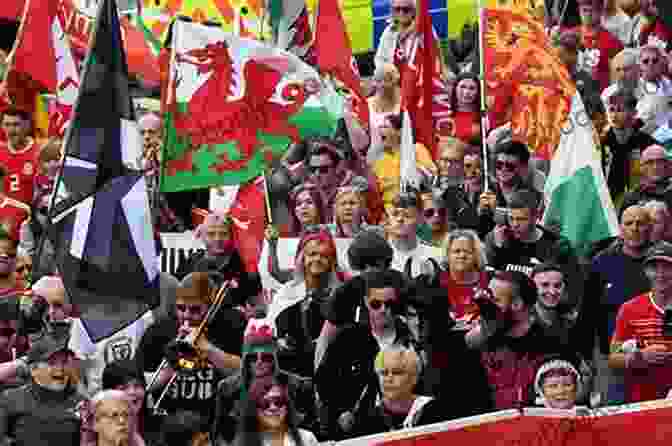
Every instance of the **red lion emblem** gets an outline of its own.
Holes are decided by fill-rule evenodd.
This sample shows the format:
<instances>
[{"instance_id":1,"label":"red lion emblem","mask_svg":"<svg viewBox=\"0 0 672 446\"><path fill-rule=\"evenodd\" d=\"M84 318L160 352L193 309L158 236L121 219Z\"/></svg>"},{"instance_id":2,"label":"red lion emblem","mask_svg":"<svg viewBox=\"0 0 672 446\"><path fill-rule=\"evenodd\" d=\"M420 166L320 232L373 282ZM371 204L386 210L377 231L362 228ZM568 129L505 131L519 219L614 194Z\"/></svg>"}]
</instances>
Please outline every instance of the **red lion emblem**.
<instances>
[{"instance_id":1,"label":"red lion emblem","mask_svg":"<svg viewBox=\"0 0 672 446\"><path fill-rule=\"evenodd\" d=\"M241 155L240 159L233 160L226 154L219 155L220 162L210 167L219 173L243 168L253 156L259 143L258 132L287 136L294 142L299 142L299 130L287 122L288 118L300 110L307 99L306 87L301 83L286 84L281 93L282 98L291 103L286 105L269 102L283 76L282 72L261 60L249 60L244 64L243 71L245 86L243 97L235 100L227 100L231 95L235 83L233 62L230 56L228 43L220 41L177 55L178 61L191 64L197 67L199 74L212 73L206 82L198 88L190 100L188 114L176 113L175 123L176 133L180 136L190 136L191 146L179 159L167 161L167 174L173 176L179 171L196 171L192 159L193 154L201 145L209 145L211 150L214 145L227 141L236 141Z\"/></svg>"}]
</instances>

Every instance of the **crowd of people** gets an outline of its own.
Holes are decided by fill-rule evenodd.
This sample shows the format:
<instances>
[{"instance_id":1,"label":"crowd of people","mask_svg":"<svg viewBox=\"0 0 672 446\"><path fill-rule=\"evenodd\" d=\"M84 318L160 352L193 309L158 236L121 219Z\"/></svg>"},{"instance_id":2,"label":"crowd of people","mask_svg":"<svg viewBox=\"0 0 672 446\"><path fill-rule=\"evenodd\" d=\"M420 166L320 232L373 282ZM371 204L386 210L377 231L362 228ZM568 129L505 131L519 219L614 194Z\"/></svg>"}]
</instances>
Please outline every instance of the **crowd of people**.
<instances>
[{"instance_id":1,"label":"crowd of people","mask_svg":"<svg viewBox=\"0 0 672 446\"><path fill-rule=\"evenodd\" d=\"M74 446L309 445L418 426L500 410L536 406L572 410L666 398L672 389L672 161L667 148L672 140L672 32L651 0L546 0L543 20L557 55L577 84L600 146L604 177L620 221L620 236L597 242L590 252L578 252L560 228L541 225L548 163L512 137L510 110L490 111L489 122L495 124L482 142L477 52L473 41L451 42L441 72L452 93L452 124L443 129L434 149L416 143L417 171L422 180L419 191L401 187L401 86L407 45L415 32L415 0L391 0L391 19L375 56L375 74L367 85L370 127L361 126L351 112L335 138L308 138L290 147L266 181L274 215L286 215L266 228L258 272L247 272L234 235L232 217L224 210L208 208L209 190L169 193L159 192L163 122L159 113L146 110L139 119L153 220L157 233L193 230L206 247L184 260L175 274L161 273L161 302L134 324L99 344L89 344L55 262L54 249L46 237L48 208L62 157L62 141L56 137L43 144L32 138L31 114L11 106L2 112L0 152L0 384L0 435L5 444ZM281 238L300 239L292 265L281 264ZM202 223L193 224L193 208L209 209Z\"/></svg>"}]
</instances>

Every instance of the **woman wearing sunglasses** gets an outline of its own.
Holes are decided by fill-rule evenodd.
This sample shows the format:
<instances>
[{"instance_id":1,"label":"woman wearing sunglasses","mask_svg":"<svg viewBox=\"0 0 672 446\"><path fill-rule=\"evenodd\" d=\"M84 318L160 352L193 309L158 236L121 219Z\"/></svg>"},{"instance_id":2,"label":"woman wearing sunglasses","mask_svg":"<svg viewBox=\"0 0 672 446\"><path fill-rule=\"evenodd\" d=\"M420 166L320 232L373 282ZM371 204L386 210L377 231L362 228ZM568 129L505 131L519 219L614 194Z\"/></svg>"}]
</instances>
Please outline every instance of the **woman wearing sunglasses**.
<instances>
[{"instance_id":1,"label":"woman wearing sunglasses","mask_svg":"<svg viewBox=\"0 0 672 446\"><path fill-rule=\"evenodd\" d=\"M318 442L313 432L298 428L297 415L290 397L287 375L279 374L274 377L256 379L252 384L249 397L246 401L237 431L232 446L316 446Z\"/></svg>"},{"instance_id":2,"label":"woman wearing sunglasses","mask_svg":"<svg viewBox=\"0 0 672 446\"><path fill-rule=\"evenodd\" d=\"M446 235L455 225L452 221L451 215L449 215L449 210L445 201L441 199L439 189L426 191L420 194L422 205L422 222L418 227L418 238L433 246L441 246L444 240Z\"/></svg>"}]
</instances>

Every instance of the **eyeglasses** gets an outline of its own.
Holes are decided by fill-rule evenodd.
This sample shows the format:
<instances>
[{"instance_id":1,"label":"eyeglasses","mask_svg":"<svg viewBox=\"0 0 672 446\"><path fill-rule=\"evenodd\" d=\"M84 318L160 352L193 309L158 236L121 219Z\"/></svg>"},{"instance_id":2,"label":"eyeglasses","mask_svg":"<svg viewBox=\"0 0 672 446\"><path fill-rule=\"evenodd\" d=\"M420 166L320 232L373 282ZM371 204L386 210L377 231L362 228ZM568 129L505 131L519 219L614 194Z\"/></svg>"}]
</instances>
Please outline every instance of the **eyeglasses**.
<instances>
[{"instance_id":1,"label":"eyeglasses","mask_svg":"<svg viewBox=\"0 0 672 446\"><path fill-rule=\"evenodd\" d=\"M395 300L372 299L368 301L368 306L372 309L376 311L378 310L383 306L387 307L385 308L390 308L394 306L399 302Z\"/></svg>"},{"instance_id":2,"label":"eyeglasses","mask_svg":"<svg viewBox=\"0 0 672 446\"><path fill-rule=\"evenodd\" d=\"M514 162L508 161L496 161L495 166L496 170L501 170L505 169L509 171L514 171L518 168L518 164Z\"/></svg>"},{"instance_id":3,"label":"eyeglasses","mask_svg":"<svg viewBox=\"0 0 672 446\"><path fill-rule=\"evenodd\" d=\"M399 13L408 15L411 14L415 12L415 8L414 8L410 6L394 6L391 8L393 13Z\"/></svg>"},{"instance_id":4,"label":"eyeglasses","mask_svg":"<svg viewBox=\"0 0 672 446\"><path fill-rule=\"evenodd\" d=\"M119 412L107 413L103 412L97 414L97 418L110 420L115 421L122 423L124 423L128 422L129 418L129 413L127 412Z\"/></svg>"},{"instance_id":5,"label":"eyeglasses","mask_svg":"<svg viewBox=\"0 0 672 446\"><path fill-rule=\"evenodd\" d=\"M261 410L266 410L275 407L281 409L288 407L288 398L284 396L265 398L261 401L260 406Z\"/></svg>"},{"instance_id":6,"label":"eyeglasses","mask_svg":"<svg viewBox=\"0 0 672 446\"><path fill-rule=\"evenodd\" d=\"M428 208L423 211L424 218L431 218L435 216L439 216L439 217L443 218L447 216L447 209L443 208L436 209L434 208Z\"/></svg>"},{"instance_id":7,"label":"eyeglasses","mask_svg":"<svg viewBox=\"0 0 672 446\"><path fill-rule=\"evenodd\" d=\"M644 64L647 65L651 64L655 64L659 62L659 58L655 57L651 58L644 58L640 61Z\"/></svg>"},{"instance_id":8,"label":"eyeglasses","mask_svg":"<svg viewBox=\"0 0 672 446\"><path fill-rule=\"evenodd\" d=\"M403 369L379 369L375 371L378 375L383 377L392 376L390 377L407 375L410 373L409 372Z\"/></svg>"}]
</instances>

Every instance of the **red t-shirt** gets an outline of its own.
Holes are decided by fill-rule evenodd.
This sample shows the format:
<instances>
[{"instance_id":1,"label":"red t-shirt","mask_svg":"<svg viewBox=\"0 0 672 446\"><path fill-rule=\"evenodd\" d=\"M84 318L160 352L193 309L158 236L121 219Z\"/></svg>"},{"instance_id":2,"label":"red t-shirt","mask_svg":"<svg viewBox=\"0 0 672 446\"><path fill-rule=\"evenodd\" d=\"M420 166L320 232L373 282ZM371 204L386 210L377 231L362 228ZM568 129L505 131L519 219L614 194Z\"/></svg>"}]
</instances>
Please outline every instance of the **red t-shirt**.
<instances>
[{"instance_id":1,"label":"red t-shirt","mask_svg":"<svg viewBox=\"0 0 672 446\"><path fill-rule=\"evenodd\" d=\"M648 292L630 300L621 306L617 317L615 330L612 340L612 351L621 347L626 341L635 340L640 349L657 344L665 345L672 353L672 337L663 337L663 321L664 311L653 302L652 293ZM643 370L628 370L625 377L626 391L626 403L637 402L665 398L672 385L672 366L664 365L662 366L651 366Z\"/></svg>"},{"instance_id":2,"label":"red t-shirt","mask_svg":"<svg viewBox=\"0 0 672 446\"><path fill-rule=\"evenodd\" d=\"M456 283L451 277L449 272L443 272L440 276L441 287L447 291L448 299L451 307L451 311L457 320L466 316L476 318L479 313L478 307L474 302L475 288L487 288L488 284L488 275L482 272L477 285L465 285Z\"/></svg>"},{"instance_id":3,"label":"red t-shirt","mask_svg":"<svg viewBox=\"0 0 672 446\"><path fill-rule=\"evenodd\" d=\"M5 197L0 203L0 224L3 228L14 240L18 241L20 237L20 225L30 216L30 209L26 204L7 197Z\"/></svg>"},{"instance_id":4,"label":"red t-shirt","mask_svg":"<svg viewBox=\"0 0 672 446\"><path fill-rule=\"evenodd\" d=\"M39 146L35 141L31 141L28 146L19 153L13 153L9 151L8 142L5 140L0 142L0 165L4 167L7 171L7 176L5 177L4 190L5 194L9 197L29 205L32 203L34 191L34 179L39 170L39 164L37 158L39 154Z\"/></svg>"}]
</instances>

